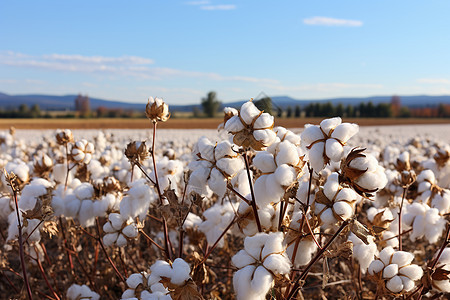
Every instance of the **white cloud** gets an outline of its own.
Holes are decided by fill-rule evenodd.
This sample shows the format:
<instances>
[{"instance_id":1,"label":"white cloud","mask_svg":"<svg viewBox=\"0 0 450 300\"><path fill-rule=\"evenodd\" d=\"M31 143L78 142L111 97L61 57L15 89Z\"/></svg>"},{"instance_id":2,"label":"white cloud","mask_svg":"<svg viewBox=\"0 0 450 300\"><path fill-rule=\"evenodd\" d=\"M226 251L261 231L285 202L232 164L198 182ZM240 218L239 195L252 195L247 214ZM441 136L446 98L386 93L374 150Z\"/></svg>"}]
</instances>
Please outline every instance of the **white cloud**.
<instances>
[{"instance_id":1,"label":"white cloud","mask_svg":"<svg viewBox=\"0 0 450 300\"><path fill-rule=\"evenodd\" d=\"M384 85L378 84L362 84L340 83L317 83L315 84L303 84L296 86L284 86L278 85L270 86L268 87L279 92L337 92L354 89L382 89Z\"/></svg>"},{"instance_id":2,"label":"white cloud","mask_svg":"<svg viewBox=\"0 0 450 300\"><path fill-rule=\"evenodd\" d=\"M420 78L422 79L417 79L417 82L421 83L432 84L443 84L447 85L450 84L450 79L442 78Z\"/></svg>"},{"instance_id":3,"label":"white cloud","mask_svg":"<svg viewBox=\"0 0 450 300\"><path fill-rule=\"evenodd\" d=\"M329 26L335 26L354 27L359 27L363 25L363 22L358 20L354 20L340 19L325 17L316 16L316 17L307 18L303 20L303 23L307 25Z\"/></svg>"},{"instance_id":4,"label":"white cloud","mask_svg":"<svg viewBox=\"0 0 450 300\"><path fill-rule=\"evenodd\" d=\"M208 5L200 6L200 9L203 10L207 10L211 11L216 10L232 10L236 9L236 5L232 4L228 5Z\"/></svg>"},{"instance_id":5,"label":"white cloud","mask_svg":"<svg viewBox=\"0 0 450 300\"><path fill-rule=\"evenodd\" d=\"M217 73L192 71L161 67L149 67L154 61L147 58L132 56L111 57L99 56L90 56L59 54L54 54L37 56L33 56L9 51L10 52L0 52L0 65L5 65L13 67L31 68L59 72L86 73L96 73L109 76L124 77L130 77L142 79L162 80L163 79L176 77L189 78L200 78L208 80L219 81L247 82L258 84L276 84L279 82L273 79L239 76L225 76Z\"/></svg>"}]
</instances>

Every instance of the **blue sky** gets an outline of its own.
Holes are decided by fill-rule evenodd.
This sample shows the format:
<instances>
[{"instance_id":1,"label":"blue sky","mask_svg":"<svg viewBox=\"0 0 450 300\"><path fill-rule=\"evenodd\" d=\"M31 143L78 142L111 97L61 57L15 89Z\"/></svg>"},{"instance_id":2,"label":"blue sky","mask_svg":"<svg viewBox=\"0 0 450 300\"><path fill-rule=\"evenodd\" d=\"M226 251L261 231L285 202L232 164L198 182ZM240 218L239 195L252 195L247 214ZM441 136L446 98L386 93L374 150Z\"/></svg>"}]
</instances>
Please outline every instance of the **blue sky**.
<instances>
[{"instance_id":1,"label":"blue sky","mask_svg":"<svg viewBox=\"0 0 450 300\"><path fill-rule=\"evenodd\" d=\"M442 0L416 1L390 0L370 1L344 0L314 1L286 0L249 0L171 1L167 0L93 1L11 1L1 0L0 8L0 92L15 94L41 93L58 95L82 93L94 97L116 100L145 103L149 96L161 96L170 104L196 103L212 89L223 102L252 98L263 92L271 96L286 95L299 99L317 99L334 97L386 95L450 94L450 1Z\"/></svg>"}]
</instances>

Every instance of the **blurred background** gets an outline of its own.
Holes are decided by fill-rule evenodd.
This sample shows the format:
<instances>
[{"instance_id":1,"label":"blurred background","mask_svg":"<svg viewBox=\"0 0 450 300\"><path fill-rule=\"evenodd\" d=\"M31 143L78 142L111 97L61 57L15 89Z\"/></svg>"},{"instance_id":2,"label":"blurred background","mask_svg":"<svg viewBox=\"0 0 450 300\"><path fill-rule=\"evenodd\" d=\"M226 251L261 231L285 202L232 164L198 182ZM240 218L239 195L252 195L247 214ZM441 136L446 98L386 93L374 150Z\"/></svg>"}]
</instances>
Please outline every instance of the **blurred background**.
<instances>
[{"instance_id":1,"label":"blurred background","mask_svg":"<svg viewBox=\"0 0 450 300\"><path fill-rule=\"evenodd\" d=\"M144 108L149 96L160 97L169 105L173 118L210 117L220 116L224 105L237 107L251 98L260 108L281 118L292 119L338 116L350 118L404 118L437 119L444 123L450 115L450 20L450 1L422 1L299 1L233 0L177 1L48 1L0 1L0 114L3 127L13 124L8 118L36 118L55 119L144 118Z\"/></svg>"}]
</instances>

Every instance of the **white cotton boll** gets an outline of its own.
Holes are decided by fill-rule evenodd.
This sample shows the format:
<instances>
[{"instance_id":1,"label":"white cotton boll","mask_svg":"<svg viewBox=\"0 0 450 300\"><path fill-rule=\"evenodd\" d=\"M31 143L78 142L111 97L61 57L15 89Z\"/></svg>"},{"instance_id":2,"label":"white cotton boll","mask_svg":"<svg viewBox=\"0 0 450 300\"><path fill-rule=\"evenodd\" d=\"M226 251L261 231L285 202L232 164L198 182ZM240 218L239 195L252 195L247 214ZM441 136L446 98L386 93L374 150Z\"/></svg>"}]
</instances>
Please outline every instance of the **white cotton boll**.
<instances>
[{"instance_id":1,"label":"white cotton boll","mask_svg":"<svg viewBox=\"0 0 450 300\"><path fill-rule=\"evenodd\" d=\"M433 283L434 287L435 287L439 290L446 293L450 293L450 280L434 280Z\"/></svg>"},{"instance_id":2,"label":"white cotton boll","mask_svg":"<svg viewBox=\"0 0 450 300\"><path fill-rule=\"evenodd\" d=\"M129 238L133 238L137 237L139 231L138 230L136 226L137 225L133 223L133 224L128 225L122 229L122 233L127 237Z\"/></svg>"},{"instance_id":3,"label":"white cotton boll","mask_svg":"<svg viewBox=\"0 0 450 300\"><path fill-rule=\"evenodd\" d=\"M253 136L256 140L261 142L264 146L268 146L272 144L276 139L276 135L274 131L271 129L265 129L263 130L254 130L253 135Z\"/></svg>"},{"instance_id":4,"label":"white cotton boll","mask_svg":"<svg viewBox=\"0 0 450 300\"><path fill-rule=\"evenodd\" d=\"M289 186L295 181L297 177L297 173L295 169L289 165L283 164L277 168L273 176L277 179L276 180L280 185L285 187Z\"/></svg>"},{"instance_id":5,"label":"white cotton boll","mask_svg":"<svg viewBox=\"0 0 450 300\"><path fill-rule=\"evenodd\" d=\"M106 222L103 226L103 230L105 233L109 233L116 232L116 230L112 227L111 222Z\"/></svg>"},{"instance_id":6,"label":"white cotton boll","mask_svg":"<svg viewBox=\"0 0 450 300\"><path fill-rule=\"evenodd\" d=\"M284 237L283 233L281 232L272 232L267 235L265 243L261 253L261 257L265 257L272 253L278 253L283 251L283 247L282 244Z\"/></svg>"},{"instance_id":7,"label":"white cotton boll","mask_svg":"<svg viewBox=\"0 0 450 300\"><path fill-rule=\"evenodd\" d=\"M357 124L351 123L344 123L337 126L336 127L331 135L332 137L337 139L344 143L345 143L352 137L356 134L357 134L359 130L359 126Z\"/></svg>"},{"instance_id":8,"label":"white cotton boll","mask_svg":"<svg viewBox=\"0 0 450 300\"><path fill-rule=\"evenodd\" d=\"M397 237L394 237L399 233L397 233L390 231L384 231L382 237L386 244L386 246L390 246L394 248L399 246L399 241Z\"/></svg>"},{"instance_id":9,"label":"white cotton boll","mask_svg":"<svg viewBox=\"0 0 450 300\"><path fill-rule=\"evenodd\" d=\"M127 286L132 289L136 289L139 284L143 284L145 278L143 274L139 273L134 273L129 276L126 281Z\"/></svg>"},{"instance_id":10,"label":"white cotton boll","mask_svg":"<svg viewBox=\"0 0 450 300\"><path fill-rule=\"evenodd\" d=\"M117 239L116 241L116 245L119 247L123 247L127 245L127 241L126 237L122 234L119 234Z\"/></svg>"},{"instance_id":11,"label":"white cotton boll","mask_svg":"<svg viewBox=\"0 0 450 300\"><path fill-rule=\"evenodd\" d=\"M233 265L239 269L240 269L248 265L250 265L256 262L254 258L252 256L248 255L247 251L243 250L241 250L235 254L232 258L232 261Z\"/></svg>"},{"instance_id":12,"label":"white cotton boll","mask_svg":"<svg viewBox=\"0 0 450 300\"><path fill-rule=\"evenodd\" d=\"M246 237L244 240L244 245L245 251L247 251L252 257L259 258L262 249L267 239L268 235L264 233L257 233L257 234L251 237Z\"/></svg>"},{"instance_id":13,"label":"white cotton boll","mask_svg":"<svg viewBox=\"0 0 450 300\"><path fill-rule=\"evenodd\" d=\"M277 166L276 166L273 154L270 153L266 151L259 151L261 152L257 152L253 160L253 165L262 172L265 173L273 172L275 171Z\"/></svg>"},{"instance_id":14,"label":"white cotton boll","mask_svg":"<svg viewBox=\"0 0 450 300\"><path fill-rule=\"evenodd\" d=\"M111 213L109 216L109 221L111 222L112 228L118 231L122 228L123 221L124 221L121 215L122 214L116 213Z\"/></svg>"},{"instance_id":15,"label":"white cotton boll","mask_svg":"<svg viewBox=\"0 0 450 300\"><path fill-rule=\"evenodd\" d=\"M358 196L355 191L349 188L342 188L336 196L335 201L338 201L345 200L350 202L355 201L358 199Z\"/></svg>"},{"instance_id":16,"label":"white cotton boll","mask_svg":"<svg viewBox=\"0 0 450 300\"><path fill-rule=\"evenodd\" d=\"M309 147L312 143L318 140L324 139L324 136L319 126L309 125L305 125L305 129L304 130L301 134L301 144L303 148Z\"/></svg>"},{"instance_id":17,"label":"white cotton boll","mask_svg":"<svg viewBox=\"0 0 450 300\"><path fill-rule=\"evenodd\" d=\"M277 179L276 173L274 173L266 176L266 191L267 197L271 197L271 202L276 203L280 201L283 196L285 192L284 188L280 185ZM285 178L281 177L280 179L288 179L289 181L289 175L288 178ZM294 181L292 179L291 183Z\"/></svg>"},{"instance_id":18,"label":"white cotton boll","mask_svg":"<svg viewBox=\"0 0 450 300\"><path fill-rule=\"evenodd\" d=\"M392 255L395 251L392 247L386 247L379 253L379 257L382 262L386 265L388 265L390 264L390 260Z\"/></svg>"},{"instance_id":19,"label":"white cotton boll","mask_svg":"<svg viewBox=\"0 0 450 300\"><path fill-rule=\"evenodd\" d=\"M253 126L254 129L264 129L273 126L274 122L274 117L267 113L263 113L257 118Z\"/></svg>"},{"instance_id":20,"label":"white cotton boll","mask_svg":"<svg viewBox=\"0 0 450 300\"><path fill-rule=\"evenodd\" d=\"M425 225L426 227L425 218L421 215L414 217L414 221L412 225L413 229L413 231L410 235L410 239L411 241L415 241L418 238L423 236L424 235Z\"/></svg>"},{"instance_id":21,"label":"white cotton boll","mask_svg":"<svg viewBox=\"0 0 450 300\"><path fill-rule=\"evenodd\" d=\"M443 190L443 195L439 194L435 195L432 201L431 205L439 210L440 213L443 214L448 213L450 210L450 192L447 190Z\"/></svg>"},{"instance_id":22,"label":"white cotton boll","mask_svg":"<svg viewBox=\"0 0 450 300\"><path fill-rule=\"evenodd\" d=\"M384 188L387 183L387 178L384 174L384 169L380 166L378 166L377 171L372 173L366 172L354 181L360 186L369 190L377 189L381 189Z\"/></svg>"},{"instance_id":23,"label":"white cotton boll","mask_svg":"<svg viewBox=\"0 0 450 300\"><path fill-rule=\"evenodd\" d=\"M241 121L239 117L240 116L232 116L225 124L225 130L227 130L229 132L238 132L244 129L244 126Z\"/></svg>"},{"instance_id":24,"label":"white cotton boll","mask_svg":"<svg viewBox=\"0 0 450 300\"><path fill-rule=\"evenodd\" d=\"M289 273L291 266L291 262L286 256L278 254L273 254L266 257L263 264L268 270L270 270L276 274L285 274Z\"/></svg>"},{"instance_id":25,"label":"white cotton boll","mask_svg":"<svg viewBox=\"0 0 450 300\"><path fill-rule=\"evenodd\" d=\"M208 185L214 193L215 193L220 197L221 197L225 194L226 190L226 183L227 183L226 179L218 169L214 168L213 168L210 173L210 177L207 182L208 182Z\"/></svg>"},{"instance_id":26,"label":"white cotton boll","mask_svg":"<svg viewBox=\"0 0 450 300\"><path fill-rule=\"evenodd\" d=\"M198 227L202 222L202 218L197 215L193 213L189 212L183 225L183 229L185 230L189 228L193 228Z\"/></svg>"},{"instance_id":27,"label":"white cotton boll","mask_svg":"<svg viewBox=\"0 0 450 300\"><path fill-rule=\"evenodd\" d=\"M233 150L232 148L232 144L227 140L223 141L222 141L215 146L214 154L215 158L215 160L219 160L224 157L227 156L232 156L232 157L236 156L236 154Z\"/></svg>"},{"instance_id":28,"label":"white cotton boll","mask_svg":"<svg viewBox=\"0 0 450 300\"><path fill-rule=\"evenodd\" d=\"M190 268L189 264L182 259L181 258L177 258L172 264L173 271L172 273L171 282L176 285L181 285L190 278Z\"/></svg>"},{"instance_id":29,"label":"white cotton boll","mask_svg":"<svg viewBox=\"0 0 450 300\"><path fill-rule=\"evenodd\" d=\"M103 238L104 245L108 247L114 244L116 241L119 235L119 233L118 232L115 232L111 233L107 233Z\"/></svg>"},{"instance_id":30,"label":"white cotton boll","mask_svg":"<svg viewBox=\"0 0 450 300\"><path fill-rule=\"evenodd\" d=\"M407 277L403 276L398 276L401 278L403 286L403 290L406 292L407 292L413 289L415 285L413 280L412 280Z\"/></svg>"},{"instance_id":31,"label":"white cotton boll","mask_svg":"<svg viewBox=\"0 0 450 300\"><path fill-rule=\"evenodd\" d=\"M92 198L94 193L94 189L92 185L88 183L83 183L74 189L74 193L78 199L82 200L83 199L88 199Z\"/></svg>"},{"instance_id":32,"label":"white cotton boll","mask_svg":"<svg viewBox=\"0 0 450 300\"><path fill-rule=\"evenodd\" d=\"M78 218L81 226L86 227L90 227L94 225L95 221L95 217L93 207L93 201L89 200L83 200L80 207L79 214Z\"/></svg>"},{"instance_id":33,"label":"white cotton boll","mask_svg":"<svg viewBox=\"0 0 450 300\"><path fill-rule=\"evenodd\" d=\"M428 181L434 184L436 181L435 175L432 170L426 169L428 170L424 170L418 175L416 179L418 182L427 181Z\"/></svg>"},{"instance_id":34,"label":"white cotton boll","mask_svg":"<svg viewBox=\"0 0 450 300\"><path fill-rule=\"evenodd\" d=\"M73 197L66 197L65 202L66 200L65 210L64 216L69 217L75 218L78 214L81 205L81 201L76 198L77 197L71 196Z\"/></svg>"},{"instance_id":35,"label":"white cotton boll","mask_svg":"<svg viewBox=\"0 0 450 300\"><path fill-rule=\"evenodd\" d=\"M387 279L392 277L398 274L398 265L396 264L391 264L387 266L383 269L383 278Z\"/></svg>"},{"instance_id":36,"label":"white cotton boll","mask_svg":"<svg viewBox=\"0 0 450 300\"><path fill-rule=\"evenodd\" d=\"M374 242L374 237L370 236L367 237L369 244L367 245L355 235L352 232L349 236L349 240L353 243L353 257L359 262L360 268L362 273L365 274L369 266L374 260L376 254L378 253L376 244Z\"/></svg>"},{"instance_id":37,"label":"white cotton boll","mask_svg":"<svg viewBox=\"0 0 450 300\"><path fill-rule=\"evenodd\" d=\"M327 139L325 146L326 151L325 152L327 157L329 157L331 161L333 161L337 162L341 160L343 153L343 147L340 142L334 139Z\"/></svg>"},{"instance_id":38,"label":"white cotton boll","mask_svg":"<svg viewBox=\"0 0 450 300\"><path fill-rule=\"evenodd\" d=\"M344 220L346 220L350 218L353 214L353 208L347 203L343 201L339 201L334 203L333 208L334 212L338 215Z\"/></svg>"},{"instance_id":39,"label":"white cotton boll","mask_svg":"<svg viewBox=\"0 0 450 300\"><path fill-rule=\"evenodd\" d=\"M249 300L247 299L264 300L265 298L265 294L262 294L261 291L254 291L251 287L251 283L253 276L254 271L256 266L249 265L235 272L233 276L233 286L236 293L236 298L239 300Z\"/></svg>"},{"instance_id":40,"label":"white cotton boll","mask_svg":"<svg viewBox=\"0 0 450 300\"><path fill-rule=\"evenodd\" d=\"M392 264L395 264L401 267L411 263L411 262L414 258L414 255L408 252L402 251L396 251L392 256Z\"/></svg>"},{"instance_id":41,"label":"white cotton boll","mask_svg":"<svg viewBox=\"0 0 450 300\"><path fill-rule=\"evenodd\" d=\"M333 224L335 224L338 220L334 217L333 212L331 208L327 208L329 209L324 210L320 216L321 221L326 225Z\"/></svg>"},{"instance_id":42,"label":"white cotton boll","mask_svg":"<svg viewBox=\"0 0 450 300\"><path fill-rule=\"evenodd\" d=\"M375 172L378 165L378 160L373 156L369 154L365 154L365 156L363 157L358 157L352 160L349 165L352 169L353 168L360 170L368 170L365 172Z\"/></svg>"},{"instance_id":43,"label":"white cotton boll","mask_svg":"<svg viewBox=\"0 0 450 300\"><path fill-rule=\"evenodd\" d=\"M137 297L136 299L135 290L130 288L126 290L122 293L121 300L139 300Z\"/></svg>"},{"instance_id":44,"label":"white cotton boll","mask_svg":"<svg viewBox=\"0 0 450 300\"><path fill-rule=\"evenodd\" d=\"M30 243L35 242L39 242L41 238L39 228L43 226L38 224L40 224L40 220L36 219L30 219L32 220L28 220L28 226L26 227L26 231L28 235L29 235L28 240ZM36 228L37 226L37 229L35 230L34 229ZM32 232L33 230L35 231L33 232Z\"/></svg>"},{"instance_id":45,"label":"white cotton boll","mask_svg":"<svg viewBox=\"0 0 450 300\"><path fill-rule=\"evenodd\" d=\"M224 172L228 175L232 176L245 167L244 161L240 158L223 158L216 162L216 167Z\"/></svg>"},{"instance_id":46,"label":"white cotton boll","mask_svg":"<svg viewBox=\"0 0 450 300\"><path fill-rule=\"evenodd\" d=\"M412 264L412 265L405 266L400 268L399 270L399 274L407 276L409 278L414 281L417 280L418 280L422 277L423 273L423 271L421 267L417 265Z\"/></svg>"},{"instance_id":47,"label":"white cotton boll","mask_svg":"<svg viewBox=\"0 0 450 300\"><path fill-rule=\"evenodd\" d=\"M342 119L339 117L332 117L334 118L324 119L325 120L321 121L320 126L325 133L325 134L329 134L330 130L335 128L340 124L342 123Z\"/></svg>"},{"instance_id":48,"label":"white cotton boll","mask_svg":"<svg viewBox=\"0 0 450 300\"><path fill-rule=\"evenodd\" d=\"M260 291L262 295L262 293L267 294L273 283L273 277L271 273L266 269L262 266L258 266L260 267L257 267L253 274L253 278L251 282L251 289L255 291Z\"/></svg>"},{"instance_id":49,"label":"white cotton boll","mask_svg":"<svg viewBox=\"0 0 450 300\"><path fill-rule=\"evenodd\" d=\"M283 141L278 144L278 151L276 155L276 163L279 167L283 164L289 164L293 166L297 165L298 164L300 159L299 158L297 147L295 145L288 141Z\"/></svg>"},{"instance_id":50,"label":"white cotton boll","mask_svg":"<svg viewBox=\"0 0 450 300\"><path fill-rule=\"evenodd\" d=\"M373 260L369 266L368 269L368 273L371 275L373 275L383 270L384 266L383 262L379 260Z\"/></svg>"},{"instance_id":51,"label":"white cotton boll","mask_svg":"<svg viewBox=\"0 0 450 300\"><path fill-rule=\"evenodd\" d=\"M258 116L261 112L254 104L253 102L249 101L242 105L240 111L240 115L242 119L246 124L250 124L253 122L254 118Z\"/></svg>"},{"instance_id":52,"label":"white cotton boll","mask_svg":"<svg viewBox=\"0 0 450 300\"><path fill-rule=\"evenodd\" d=\"M161 277L164 277L171 278L172 274L172 269L170 265L166 262L161 260L157 260L150 268L151 272L151 274L148 279L148 285L152 285L160 280Z\"/></svg>"},{"instance_id":53,"label":"white cotton boll","mask_svg":"<svg viewBox=\"0 0 450 300\"><path fill-rule=\"evenodd\" d=\"M311 166L316 173L320 172L324 167L325 161L324 162L323 152L324 142L319 142L315 144L314 144L308 152L308 156Z\"/></svg>"},{"instance_id":54,"label":"white cotton boll","mask_svg":"<svg viewBox=\"0 0 450 300\"><path fill-rule=\"evenodd\" d=\"M403 287L403 284L401 279L399 276L395 276L386 282L386 288L392 292L394 293L398 293L402 291Z\"/></svg>"},{"instance_id":55,"label":"white cotton boll","mask_svg":"<svg viewBox=\"0 0 450 300\"><path fill-rule=\"evenodd\" d=\"M323 187L323 191L325 195L328 199L334 199L334 197L338 191L340 187L339 180L339 174L335 172L328 176L327 180Z\"/></svg>"}]
</instances>

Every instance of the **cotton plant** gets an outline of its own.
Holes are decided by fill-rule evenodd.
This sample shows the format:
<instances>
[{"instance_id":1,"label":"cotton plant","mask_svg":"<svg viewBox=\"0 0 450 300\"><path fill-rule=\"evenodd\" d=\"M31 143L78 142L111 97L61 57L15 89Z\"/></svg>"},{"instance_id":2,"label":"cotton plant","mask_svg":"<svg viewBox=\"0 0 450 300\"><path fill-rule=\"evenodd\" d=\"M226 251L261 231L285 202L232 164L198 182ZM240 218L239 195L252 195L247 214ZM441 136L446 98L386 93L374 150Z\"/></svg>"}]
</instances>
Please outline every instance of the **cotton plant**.
<instances>
[{"instance_id":1,"label":"cotton plant","mask_svg":"<svg viewBox=\"0 0 450 300\"><path fill-rule=\"evenodd\" d=\"M280 212L280 203L273 203L262 206L258 206L257 211L261 227L264 232L273 232L278 231L278 223ZM241 201L237 210L238 218L238 225L241 232L246 236L252 236L259 232L258 231L256 221L252 207L246 201Z\"/></svg>"},{"instance_id":2,"label":"cotton plant","mask_svg":"<svg viewBox=\"0 0 450 300\"><path fill-rule=\"evenodd\" d=\"M120 214L116 213L112 213L108 215L108 220L103 226L103 230L105 234L103 238L104 245L108 247L114 244L120 247L126 246L128 244L128 240L134 239L138 236L139 230L137 224L133 222L133 220L129 218L125 219Z\"/></svg>"},{"instance_id":3,"label":"cotton plant","mask_svg":"<svg viewBox=\"0 0 450 300\"><path fill-rule=\"evenodd\" d=\"M402 222L406 225L412 228L412 232L408 235L412 242L423 237L427 239L429 243L433 244L437 242L440 237L445 229L447 222L444 217L441 216L438 209L429 207L427 204L415 202L411 204L406 206L406 210L403 216Z\"/></svg>"},{"instance_id":4,"label":"cotton plant","mask_svg":"<svg viewBox=\"0 0 450 300\"><path fill-rule=\"evenodd\" d=\"M450 212L450 191L442 188L438 186L435 175L431 170L423 170L417 177L418 188L417 191L419 195L418 196L415 201L426 203L432 207L437 208L441 214L444 214Z\"/></svg>"},{"instance_id":5,"label":"cotton plant","mask_svg":"<svg viewBox=\"0 0 450 300\"><path fill-rule=\"evenodd\" d=\"M242 105L237 115L234 115L225 122L224 129L233 136L233 142L237 145L245 148L249 147L257 151L262 150L266 147L270 146L276 139L276 134L273 130L274 122L274 118L269 114L259 110L251 100Z\"/></svg>"},{"instance_id":6,"label":"cotton plant","mask_svg":"<svg viewBox=\"0 0 450 300\"><path fill-rule=\"evenodd\" d=\"M392 208L394 209L386 208L381 208L371 207L366 211L368 220L371 224L373 230L378 236L381 240L381 244L386 246L390 246L394 248L399 246L399 241L397 236L398 232L398 208Z\"/></svg>"},{"instance_id":7,"label":"cotton plant","mask_svg":"<svg viewBox=\"0 0 450 300\"><path fill-rule=\"evenodd\" d=\"M258 205L267 205L271 203L278 203L282 198L288 187L295 183L302 174L303 170L304 162L299 148L288 140L277 142L275 142L264 151L258 151L253 160L253 164L261 173L255 182L255 197Z\"/></svg>"},{"instance_id":8,"label":"cotton plant","mask_svg":"<svg viewBox=\"0 0 450 300\"><path fill-rule=\"evenodd\" d=\"M312 208L315 215L318 216L325 227L350 219L354 213L356 203L358 199L358 195L353 189L342 187L339 182L339 173L332 173L328 178L322 189L316 193Z\"/></svg>"},{"instance_id":9,"label":"cotton plant","mask_svg":"<svg viewBox=\"0 0 450 300\"><path fill-rule=\"evenodd\" d=\"M125 218L131 218L133 219L137 217L141 220L145 219L148 209L151 204L156 202L157 197L154 191L147 185L145 179L140 179L142 180L137 180L130 184L130 189L128 190L120 203L120 214Z\"/></svg>"},{"instance_id":10,"label":"cotton plant","mask_svg":"<svg viewBox=\"0 0 450 300\"><path fill-rule=\"evenodd\" d=\"M372 261L368 268L368 274L372 276L377 283L379 289L383 289L389 293L396 295L400 295L410 291L415 287L415 281L419 280L423 275L423 271L421 267L410 263L414 260L414 255L408 252L402 251L397 251L389 246L383 249L376 260Z\"/></svg>"},{"instance_id":11,"label":"cotton plant","mask_svg":"<svg viewBox=\"0 0 450 300\"><path fill-rule=\"evenodd\" d=\"M233 279L233 283L237 299L265 299L266 295L274 284L277 276L287 275L290 271L291 267L291 263L285 252L285 248L283 244L283 233L279 232L273 232L271 233L259 233L251 237L246 237L244 241L244 249L235 254L232 258L232 263L239 269L234 274Z\"/></svg>"},{"instance_id":12,"label":"cotton plant","mask_svg":"<svg viewBox=\"0 0 450 300\"><path fill-rule=\"evenodd\" d=\"M189 167L192 171L189 181L190 189L202 194L206 192L205 188L207 183L208 187L220 197L223 197L227 189L228 180L230 180L240 171L244 169L244 162L241 156L237 153L236 153L232 143L227 140L225 140L215 144L205 137L202 137L197 143L194 152L195 160L190 163Z\"/></svg>"},{"instance_id":13,"label":"cotton plant","mask_svg":"<svg viewBox=\"0 0 450 300\"><path fill-rule=\"evenodd\" d=\"M126 281L127 287L128 287L124 292L121 297L122 300L128 299L155 300L171 300L172 298L169 293L169 290L163 286L163 284L159 283L153 284L150 288L148 285L148 279L149 275L146 271L139 273L134 273L129 276Z\"/></svg>"},{"instance_id":14,"label":"cotton plant","mask_svg":"<svg viewBox=\"0 0 450 300\"><path fill-rule=\"evenodd\" d=\"M321 122L320 125L306 125L304 130L301 135L301 145L307 154L307 158L310 163L312 168L315 172L319 172L331 161L339 162L341 160L344 153L344 146L348 141L352 137L359 131L358 125L351 123L342 123L342 120L339 116L334 118L326 119Z\"/></svg>"},{"instance_id":15,"label":"cotton plant","mask_svg":"<svg viewBox=\"0 0 450 300\"><path fill-rule=\"evenodd\" d=\"M352 233L349 233L348 240L352 242L353 248L353 258L357 260L359 264L362 274L366 274L367 270L369 266L374 260L376 255L378 255L377 245L375 243L375 237L369 235L367 238L368 244L364 243L362 240Z\"/></svg>"}]
</instances>

